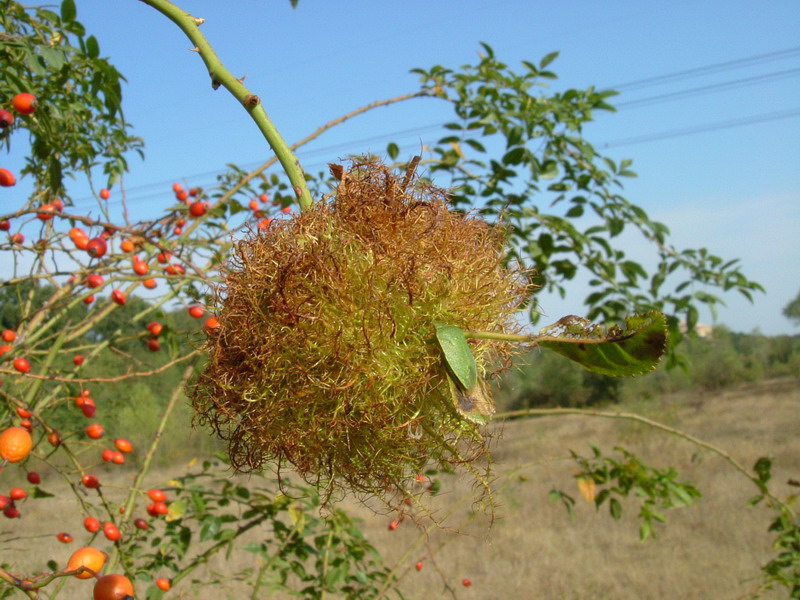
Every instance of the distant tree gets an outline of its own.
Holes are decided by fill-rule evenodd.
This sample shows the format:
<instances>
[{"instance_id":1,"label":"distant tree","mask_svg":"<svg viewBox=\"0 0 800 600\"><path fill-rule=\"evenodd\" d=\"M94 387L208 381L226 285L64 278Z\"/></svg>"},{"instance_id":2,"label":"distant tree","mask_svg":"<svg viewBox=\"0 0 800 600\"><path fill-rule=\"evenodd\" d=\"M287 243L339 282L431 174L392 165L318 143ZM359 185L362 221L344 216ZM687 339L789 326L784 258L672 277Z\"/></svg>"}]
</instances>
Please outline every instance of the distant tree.
<instances>
[{"instance_id":1,"label":"distant tree","mask_svg":"<svg viewBox=\"0 0 800 600\"><path fill-rule=\"evenodd\" d=\"M795 325L800 325L800 290L795 298L786 305L783 310L783 313L785 317L794 322Z\"/></svg>"}]
</instances>

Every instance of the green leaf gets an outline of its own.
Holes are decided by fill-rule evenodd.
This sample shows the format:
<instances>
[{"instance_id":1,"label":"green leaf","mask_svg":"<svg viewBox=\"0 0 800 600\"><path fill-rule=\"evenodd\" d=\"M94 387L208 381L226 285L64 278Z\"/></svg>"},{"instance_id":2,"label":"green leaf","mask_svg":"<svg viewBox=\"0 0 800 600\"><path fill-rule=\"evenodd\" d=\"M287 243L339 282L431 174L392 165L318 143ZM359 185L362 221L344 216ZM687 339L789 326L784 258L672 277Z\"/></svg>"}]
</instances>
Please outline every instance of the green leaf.
<instances>
[{"instance_id":1,"label":"green leaf","mask_svg":"<svg viewBox=\"0 0 800 600\"><path fill-rule=\"evenodd\" d=\"M436 337L443 354L447 368L462 389L469 390L477 386L477 367L474 357L463 332L460 328L439 323L434 323L436 330Z\"/></svg>"},{"instance_id":2,"label":"green leaf","mask_svg":"<svg viewBox=\"0 0 800 600\"><path fill-rule=\"evenodd\" d=\"M57 49L46 46L39 46L38 48L41 56L47 64L55 70L60 70L65 63L65 60L63 52Z\"/></svg>"},{"instance_id":3,"label":"green leaf","mask_svg":"<svg viewBox=\"0 0 800 600\"><path fill-rule=\"evenodd\" d=\"M387 152L391 159L395 161L399 153L399 148L397 144L392 142L387 145Z\"/></svg>"},{"instance_id":4,"label":"green leaf","mask_svg":"<svg viewBox=\"0 0 800 600\"><path fill-rule=\"evenodd\" d=\"M541 336L535 341L541 346L558 353L580 364L590 371L613 376L625 376L641 374L654 369L665 351L667 342L667 327L664 315L655 311L642 315L634 315L627 318L623 327L617 326L606 328L591 323L587 320L576 316L568 316L541 330Z\"/></svg>"},{"instance_id":5,"label":"green leaf","mask_svg":"<svg viewBox=\"0 0 800 600\"><path fill-rule=\"evenodd\" d=\"M181 500L177 500L170 503L167 515L166 514L165 520L168 522L176 521L182 518L186 511L186 503Z\"/></svg>"},{"instance_id":6,"label":"green leaf","mask_svg":"<svg viewBox=\"0 0 800 600\"><path fill-rule=\"evenodd\" d=\"M63 0L61 4L61 19L65 22L69 22L74 21L77 15L77 12L74 0Z\"/></svg>"},{"instance_id":7,"label":"green leaf","mask_svg":"<svg viewBox=\"0 0 800 600\"><path fill-rule=\"evenodd\" d=\"M584 212L584 209L582 205L575 205L567 211L566 216L570 218L577 218L582 216Z\"/></svg>"},{"instance_id":8,"label":"green leaf","mask_svg":"<svg viewBox=\"0 0 800 600\"><path fill-rule=\"evenodd\" d=\"M38 487L34 487L33 491L31 495L32 498L45 498L54 497L54 495Z\"/></svg>"},{"instance_id":9,"label":"green leaf","mask_svg":"<svg viewBox=\"0 0 800 600\"><path fill-rule=\"evenodd\" d=\"M478 375L476 362L462 330L458 327L434 323L436 330L436 337L443 354L449 386L456 410L464 417L474 422L485 424L490 420L495 411L495 407L485 383Z\"/></svg>"},{"instance_id":10,"label":"green leaf","mask_svg":"<svg viewBox=\"0 0 800 600\"><path fill-rule=\"evenodd\" d=\"M771 478L771 473L772 461L767 457L760 457L756 462L753 468L756 474L759 481L763 483L767 483Z\"/></svg>"},{"instance_id":11,"label":"green leaf","mask_svg":"<svg viewBox=\"0 0 800 600\"><path fill-rule=\"evenodd\" d=\"M92 58L97 58L100 53L99 44L94 36L89 36L86 40L86 53Z\"/></svg>"},{"instance_id":12,"label":"green leaf","mask_svg":"<svg viewBox=\"0 0 800 600\"><path fill-rule=\"evenodd\" d=\"M47 72L41 60L38 56L28 55L25 59L26 64L30 70L34 72L37 75L44 77Z\"/></svg>"},{"instance_id":13,"label":"green leaf","mask_svg":"<svg viewBox=\"0 0 800 600\"><path fill-rule=\"evenodd\" d=\"M539 66L540 69L544 69L546 67L554 60L559 56L559 51L553 51L544 56L540 61Z\"/></svg>"},{"instance_id":14,"label":"green leaf","mask_svg":"<svg viewBox=\"0 0 800 600\"><path fill-rule=\"evenodd\" d=\"M622 513L622 508L621 504L617 498L611 498L609 505L609 509L611 516L616 520L620 520Z\"/></svg>"},{"instance_id":15,"label":"green leaf","mask_svg":"<svg viewBox=\"0 0 800 600\"><path fill-rule=\"evenodd\" d=\"M220 529L221 525L221 520L216 517L210 517L205 519L201 528L200 537L200 541L205 541L214 537Z\"/></svg>"}]
</instances>

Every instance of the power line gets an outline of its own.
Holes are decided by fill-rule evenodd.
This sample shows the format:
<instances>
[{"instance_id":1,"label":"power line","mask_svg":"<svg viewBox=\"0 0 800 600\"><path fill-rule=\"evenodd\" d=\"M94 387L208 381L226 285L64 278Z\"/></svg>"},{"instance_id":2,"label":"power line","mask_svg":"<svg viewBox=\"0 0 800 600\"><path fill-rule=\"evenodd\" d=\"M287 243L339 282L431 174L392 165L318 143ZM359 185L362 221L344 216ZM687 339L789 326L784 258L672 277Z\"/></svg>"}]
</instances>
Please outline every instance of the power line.
<instances>
[{"instance_id":1,"label":"power line","mask_svg":"<svg viewBox=\"0 0 800 600\"><path fill-rule=\"evenodd\" d=\"M628 90L655 85L665 82L695 77L725 70L747 66L784 59L800 53L800 46L786 49L732 60L655 76L609 86L610 89L618 90Z\"/></svg>"},{"instance_id":2,"label":"power line","mask_svg":"<svg viewBox=\"0 0 800 600\"><path fill-rule=\"evenodd\" d=\"M425 125L384 134L356 139L310 150L302 150L297 153L298 158L309 158L315 155L345 149L352 146L381 141L391 141L409 135L423 133L441 128L444 123L432 123ZM153 190L153 192L143 196L139 195L130 199L139 202L153 198L162 198L165 190L170 187L174 179L140 185L125 190L127 196L146 190ZM197 183L191 187L201 187L209 178L221 174L221 170L213 170L184 177L183 179ZM247 171L254 169L267 161L263 160L237 165ZM94 203L94 199L87 197L77 199L73 205L77 208L84 207L84 202ZM324 163L314 163L324 167ZM308 163L306 168L310 170Z\"/></svg>"},{"instance_id":3,"label":"power line","mask_svg":"<svg viewBox=\"0 0 800 600\"><path fill-rule=\"evenodd\" d=\"M726 121L722 121L694 127L678 129L650 134L614 140L601 145L605 148L626 145L630 145L665 139L680 137L700 133L744 126L756 123L780 120L800 116L800 108L770 113Z\"/></svg>"},{"instance_id":4,"label":"power line","mask_svg":"<svg viewBox=\"0 0 800 600\"><path fill-rule=\"evenodd\" d=\"M742 58L628 82L611 87L614 89L634 89L706 74L738 67L783 59L800 53L800 46ZM752 85L770 82L800 74L800 69L790 69L771 73L728 81L619 103L615 106L622 109L656 104L686 97L697 96ZM640 136L607 142L603 147L610 147L626 144L632 144L733 127L791 117L796 115L793 111L779 113L772 113L744 119L714 123L702 126ZM306 151L299 151L297 156L305 158L362 144L393 140L400 136L423 133L435 130L443 126L443 122L343 142ZM166 180L158 182L140 185L126 190L129 194L153 189L153 193L130 199L138 202L162 196L162 191L155 191L162 186L167 187L173 180ZM222 171L216 170L188 176L184 178L205 183L209 177L215 176ZM249 170L263 163L263 160L241 165L243 169ZM83 198L76 201L76 207L91 199Z\"/></svg>"},{"instance_id":5,"label":"power line","mask_svg":"<svg viewBox=\"0 0 800 600\"><path fill-rule=\"evenodd\" d=\"M800 68L786 70L712 84L689 89L666 93L639 99L616 103L616 108L630 108L660 103L690 97L745 87L751 85L793 77L800 74Z\"/></svg>"},{"instance_id":6,"label":"power line","mask_svg":"<svg viewBox=\"0 0 800 600\"><path fill-rule=\"evenodd\" d=\"M604 148L618 147L687 136L705 132L721 130L745 126L757 123L775 121L800 116L800 108L793 109L736 119L711 123L688 128L684 128L614 140L597 146ZM129 205L134 201L138 203L151 198L163 197L163 191L145 196L139 196L128 200ZM220 170L186 177L196 181L205 176L219 174ZM168 180L161 183L138 186L128 191L151 188L172 181ZM324 167L324 163L311 163L306 165L308 170L316 166ZM246 169L253 168L262 163L259 162L241 166ZM397 134L387 134L384 139L391 139ZM412 146L401 146L401 151L409 150ZM120 200L110 204L121 204ZM332 146L330 148L340 147L344 145ZM380 139L376 136L368 139ZM358 140L345 143L352 144ZM77 201L75 207L79 207Z\"/></svg>"},{"instance_id":7,"label":"power line","mask_svg":"<svg viewBox=\"0 0 800 600\"><path fill-rule=\"evenodd\" d=\"M731 120L716 122L698 126L678 129L614 140L598 145L598 147L607 148L644 143L648 142L687 136L706 132L740 127L758 123L780 120L800 116L800 108ZM150 198L163 197L161 192L144 196L139 196L128 200L129 205L133 201L139 203ZM197 181L201 178L220 173L220 171L213 171L202 174L193 175L186 178ZM133 188L127 192L150 188L162 184L147 184ZM327 147L330 149L355 144L359 140L355 140L340 145ZM254 168L262 162L258 162L241 166L245 169ZM310 170L317 165L324 167L324 163L310 163L305 166ZM383 139L393 139L397 133L382 135ZM376 140L382 138L375 136L366 140ZM412 146L403 146L400 150L407 150ZM309 155L323 150L305 153ZM80 200L75 204L78 208ZM415 131L413 128L405 131ZM120 203L119 201L111 204Z\"/></svg>"}]
</instances>

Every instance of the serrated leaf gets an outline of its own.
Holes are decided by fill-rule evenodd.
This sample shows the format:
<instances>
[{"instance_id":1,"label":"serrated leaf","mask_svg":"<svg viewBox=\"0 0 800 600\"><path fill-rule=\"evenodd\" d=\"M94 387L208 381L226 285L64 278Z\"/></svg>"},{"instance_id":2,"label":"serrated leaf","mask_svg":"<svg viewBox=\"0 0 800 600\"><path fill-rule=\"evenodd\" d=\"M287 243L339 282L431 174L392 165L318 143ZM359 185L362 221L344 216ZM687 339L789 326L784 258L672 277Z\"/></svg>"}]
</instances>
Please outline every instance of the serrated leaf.
<instances>
[{"instance_id":1,"label":"serrated leaf","mask_svg":"<svg viewBox=\"0 0 800 600\"><path fill-rule=\"evenodd\" d=\"M266 545L263 543L251 543L243 546L242 545L242 549L246 552L254 554L258 554L264 556L266 555Z\"/></svg>"},{"instance_id":2,"label":"serrated leaf","mask_svg":"<svg viewBox=\"0 0 800 600\"><path fill-rule=\"evenodd\" d=\"M460 328L435 322L436 332L436 337L443 354L445 365L462 390L472 390L477 384L478 379L477 372L477 367L474 357L463 332Z\"/></svg>"},{"instance_id":3,"label":"serrated leaf","mask_svg":"<svg viewBox=\"0 0 800 600\"><path fill-rule=\"evenodd\" d=\"M627 376L640 374L653 370L665 352L667 341L667 326L664 314L657 312L652 312L642 315L634 315L627 318L623 327L615 326L607 328L591 323L587 320L576 316L568 316L541 330L539 339L534 340L541 346L558 353L580 364L590 371L613 376Z\"/></svg>"},{"instance_id":4,"label":"serrated leaf","mask_svg":"<svg viewBox=\"0 0 800 600\"><path fill-rule=\"evenodd\" d=\"M170 522L178 520L182 518L186 511L186 503L181 500L177 500L170 503L167 514L165 518L166 522Z\"/></svg>"}]
</instances>

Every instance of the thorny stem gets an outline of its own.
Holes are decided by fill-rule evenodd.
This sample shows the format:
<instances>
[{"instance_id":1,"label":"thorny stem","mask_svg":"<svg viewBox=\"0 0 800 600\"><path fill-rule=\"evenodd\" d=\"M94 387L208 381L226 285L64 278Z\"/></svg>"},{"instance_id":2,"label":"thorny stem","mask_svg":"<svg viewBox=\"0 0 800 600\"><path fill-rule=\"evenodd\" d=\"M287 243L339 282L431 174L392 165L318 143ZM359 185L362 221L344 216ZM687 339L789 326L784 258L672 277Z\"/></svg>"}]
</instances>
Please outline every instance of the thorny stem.
<instances>
[{"instance_id":1,"label":"thorny stem","mask_svg":"<svg viewBox=\"0 0 800 600\"><path fill-rule=\"evenodd\" d=\"M294 150L312 141L331 128L344 122L354 117L379 107L386 106L414 98L421 97L436 97L426 91L407 94L374 102L354 110L327 123L319 127L313 132L290 146L290 150ZM261 174L275 163L276 159L271 158L245 176L221 198L219 202L224 202L250 181Z\"/></svg>"},{"instance_id":2,"label":"thorny stem","mask_svg":"<svg viewBox=\"0 0 800 600\"><path fill-rule=\"evenodd\" d=\"M388 574L383 585L375 596L377 599L386 597L392 583L399 581L405 574L408 570L407 568L410 558L425 541L429 539L430 535L435 529L440 528L445 520L464 504L472 499L468 496L464 496L450 505L444 518L436 520L421 530L415 541L409 545L403 555L396 561L394 566ZM443 582L449 593L455 597L452 588L443 577ZM456 537L452 536L446 539L442 544L440 548L451 542ZM469 519L471 522L476 516L478 511L471 511Z\"/></svg>"},{"instance_id":3,"label":"thorny stem","mask_svg":"<svg viewBox=\"0 0 800 600\"><path fill-rule=\"evenodd\" d=\"M258 96L252 93L244 84L225 68L212 47L198 28L205 20L197 18L182 10L167 0L139 0L160 12L175 23L183 31L193 44L207 67L214 89L222 85L244 106L275 153L290 181L302 211L312 208L313 201L303 172L299 162L267 115Z\"/></svg>"},{"instance_id":4,"label":"thorny stem","mask_svg":"<svg viewBox=\"0 0 800 600\"><path fill-rule=\"evenodd\" d=\"M328 130L354 117L379 107L386 106L419 97L437 97L428 91L420 91L374 102L358 108L344 115L330 121L319 127L310 134L289 146L292 151L314 140ZM212 208L226 203L248 183L259 176L277 161L277 157L272 157L240 179L216 201ZM203 218L198 218L184 231L185 236L201 224Z\"/></svg>"},{"instance_id":5,"label":"thorny stem","mask_svg":"<svg viewBox=\"0 0 800 600\"><path fill-rule=\"evenodd\" d=\"M67 377L45 375L27 374L21 376L27 379L36 379L48 381L54 381L76 383L111 383L137 377L147 377L158 374L171 368L177 364L195 356L201 353L199 350L193 350L187 354L174 359L157 368L148 371L138 372L131 372L121 375L109 377L93 377L89 378ZM9 369L0 369L0 374L16 375L20 374Z\"/></svg>"}]
</instances>

